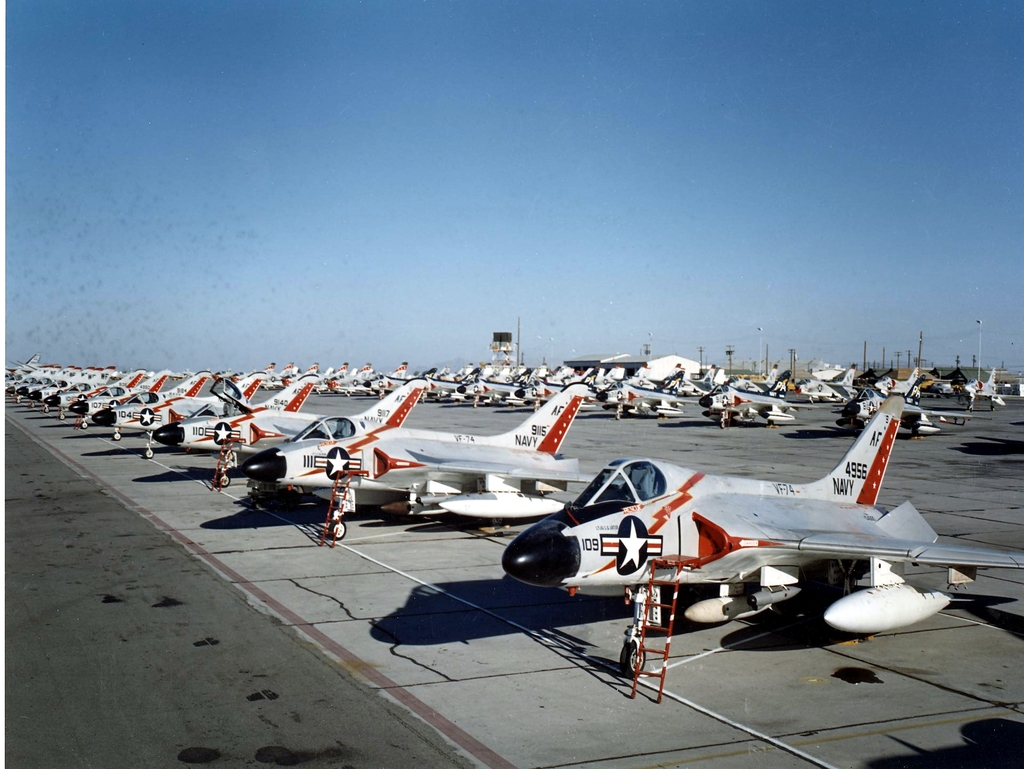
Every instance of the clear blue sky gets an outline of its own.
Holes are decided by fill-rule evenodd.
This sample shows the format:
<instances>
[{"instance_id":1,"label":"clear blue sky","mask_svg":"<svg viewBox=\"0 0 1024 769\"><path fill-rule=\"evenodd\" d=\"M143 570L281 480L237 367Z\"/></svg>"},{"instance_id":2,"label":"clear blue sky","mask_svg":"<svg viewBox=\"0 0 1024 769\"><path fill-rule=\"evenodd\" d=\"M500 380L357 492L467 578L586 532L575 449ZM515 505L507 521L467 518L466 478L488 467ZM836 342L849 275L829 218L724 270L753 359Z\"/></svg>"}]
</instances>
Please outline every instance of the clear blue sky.
<instances>
[{"instance_id":1,"label":"clear blue sky","mask_svg":"<svg viewBox=\"0 0 1024 769\"><path fill-rule=\"evenodd\" d=\"M7 7L7 357L21 359L37 350L59 362L242 369L274 362L373 363L379 369L485 359L492 331L521 329L525 358L652 349L724 362L725 345L753 359L763 338L774 357L851 362L912 349L923 331L925 360L971 362L982 318L982 360L1024 371L1024 5L1014 2L374 2L9 0Z\"/></svg>"}]
</instances>

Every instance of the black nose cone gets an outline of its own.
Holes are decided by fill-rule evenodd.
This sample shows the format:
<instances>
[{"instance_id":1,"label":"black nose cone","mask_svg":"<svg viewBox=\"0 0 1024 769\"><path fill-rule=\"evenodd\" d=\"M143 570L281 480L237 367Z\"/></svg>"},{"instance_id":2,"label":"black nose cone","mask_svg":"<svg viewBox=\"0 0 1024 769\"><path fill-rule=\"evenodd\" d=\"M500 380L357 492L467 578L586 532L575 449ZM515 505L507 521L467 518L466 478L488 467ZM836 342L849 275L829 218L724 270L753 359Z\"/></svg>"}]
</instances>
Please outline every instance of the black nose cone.
<instances>
[{"instance_id":1,"label":"black nose cone","mask_svg":"<svg viewBox=\"0 0 1024 769\"><path fill-rule=\"evenodd\" d=\"M241 471L248 477L257 481L272 483L276 482L285 476L287 471L287 461L283 454L276 448L270 448L260 452L246 460L240 467Z\"/></svg>"},{"instance_id":2,"label":"black nose cone","mask_svg":"<svg viewBox=\"0 0 1024 769\"><path fill-rule=\"evenodd\" d=\"M841 415L849 419L859 416L860 408L858 403L851 401L844 405Z\"/></svg>"},{"instance_id":3,"label":"black nose cone","mask_svg":"<svg viewBox=\"0 0 1024 769\"><path fill-rule=\"evenodd\" d=\"M83 415L87 415L89 410L88 402L84 400L77 400L68 405L68 410L76 414Z\"/></svg>"},{"instance_id":4,"label":"black nose cone","mask_svg":"<svg viewBox=\"0 0 1024 769\"><path fill-rule=\"evenodd\" d=\"M705 408L710 408L712 404L712 399L710 395L705 395L699 399L698 404Z\"/></svg>"},{"instance_id":5,"label":"black nose cone","mask_svg":"<svg viewBox=\"0 0 1024 769\"><path fill-rule=\"evenodd\" d=\"M160 427L153 432L153 439L159 443L169 446L179 446L184 442L185 432L180 422L174 422Z\"/></svg>"},{"instance_id":6,"label":"black nose cone","mask_svg":"<svg viewBox=\"0 0 1024 769\"><path fill-rule=\"evenodd\" d=\"M43 399L43 403L48 406L52 407L59 406L61 397L59 394L53 394Z\"/></svg>"},{"instance_id":7,"label":"black nose cone","mask_svg":"<svg viewBox=\"0 0 1024 769\"><path fill-rule=\"evenodd\" d=\"M581 556L579 542L575 536L563 536L564 523L554 520L544 520L529 528L514 539L506 548L502 557L502 566L508 575L527 584L544 587L560 586L567 578L577 575Z\"/></svg>"},{"instance_id":8,"label":"black nose cone","mask_svg":"<svg viewBox=\"0 0 1024 769\"><path fill-rule=\"evenodd\" d=\"M103 427L109 427L114 426L116 419L116 415L113 409L107 408L103 408L95 413L91 419L94 424Z\"/></svg>"}]
</instances>

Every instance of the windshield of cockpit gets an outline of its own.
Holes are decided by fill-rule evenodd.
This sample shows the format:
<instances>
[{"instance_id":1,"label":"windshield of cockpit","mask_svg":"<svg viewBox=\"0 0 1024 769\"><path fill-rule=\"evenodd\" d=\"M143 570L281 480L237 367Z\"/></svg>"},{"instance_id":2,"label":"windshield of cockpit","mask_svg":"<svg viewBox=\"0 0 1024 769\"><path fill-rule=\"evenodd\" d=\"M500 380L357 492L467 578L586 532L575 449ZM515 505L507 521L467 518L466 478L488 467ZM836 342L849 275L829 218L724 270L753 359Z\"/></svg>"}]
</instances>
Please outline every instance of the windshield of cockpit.
<instances>
[{"instance_id":1,"label":"windshield of cockpit","mask_svg":"<svg viewBox=\"0 0 1024 769\"><path fill-rule=\"evenodd\" d=\"M346 418L330 418L315 422L294 438L296 441L309 439L322 440L339 440L353 437L356 432L355 426L352 421Z\"/></svg>"},{"instance_id":2,"label":"windshield of cockpit","mask_svg":"<svg viewBox=\"0 0 1024 769\"><path fill-rule=\"evenodd\" d=\"M575 508L606 502L620 501L632 504L646 501L665 494L667 485L664 475L653 463L645 460L620 460L603 469L584 490L573 504Z\"/></svg>"}]
</instances>

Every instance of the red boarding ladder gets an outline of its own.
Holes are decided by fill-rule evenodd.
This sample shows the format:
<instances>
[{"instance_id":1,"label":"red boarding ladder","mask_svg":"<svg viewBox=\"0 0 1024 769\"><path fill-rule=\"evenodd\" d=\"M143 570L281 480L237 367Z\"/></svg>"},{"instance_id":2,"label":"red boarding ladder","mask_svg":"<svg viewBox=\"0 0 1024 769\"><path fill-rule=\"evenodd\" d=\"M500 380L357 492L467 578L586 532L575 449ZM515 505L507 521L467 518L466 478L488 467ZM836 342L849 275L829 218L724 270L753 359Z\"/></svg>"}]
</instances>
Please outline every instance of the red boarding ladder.
<instances>
[{"instance_id":1,"label":"red boarding ladder","mask_svg":"<svg viewBox=\"0 0 1024 769\"><path fill-rule=\"evenodd\" d=\"M230 485L230 479L228 472L233 461L234 457L234 446L237 441L229 440L224 441L221 445L215 470L211 486L211 490L219 492Z\"/></svg>"},{"instance_id":2,"label":"red boarding ladder","mask_svg":"<svg viewBox=\"0 0 1024 769\"><path fill-rule=\"evenodd\" d=\"M657 703L661 703L667 674L670 648L679 592L679 573L683 566L684 561L676 556L651 559L647 602L642 618L639 642L639 663L634 670L634 678L630 697L635 699L640 677L657 677L659 681ZM661 658L661 664L658 670L646 671L643 663L647 654ZM651 609L660 609L662 614L668 611L668 623L659 623L651 620ZM660 569L672 569L673 573L671 577L665 576L659 578L656 573ZM664 603L664 594L662 588L671 588L671 603Z\"/></svg>"},{"instance_id":3,"label":"red boarding ladder","mask_svg":"<svg viewBox=\"0 0 1024 769\"><path fill-rule=\"evenodd\" d=\"M351 512L355 509L351 501L351 479L356 476L368 476L368 471L350 471L346 473L339 473L334 481L326 518L319 545L323 546L330 536L330 547L335 547L337 541L344 538L347 528L343 520L346 512Z\"/></svg>"}]
</instances>

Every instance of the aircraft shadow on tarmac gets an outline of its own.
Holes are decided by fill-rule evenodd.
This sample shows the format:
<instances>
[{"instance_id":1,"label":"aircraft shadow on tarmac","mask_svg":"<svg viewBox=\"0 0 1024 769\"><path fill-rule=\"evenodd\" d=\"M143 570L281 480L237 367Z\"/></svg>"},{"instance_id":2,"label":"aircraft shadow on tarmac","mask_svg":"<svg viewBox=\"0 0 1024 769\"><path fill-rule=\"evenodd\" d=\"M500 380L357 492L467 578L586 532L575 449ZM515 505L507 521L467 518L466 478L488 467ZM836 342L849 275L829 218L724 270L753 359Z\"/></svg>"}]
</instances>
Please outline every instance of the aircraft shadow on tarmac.
<instances>
[{"instance_id":1,"label":"aircraft shadow on tarmac","mask_svg":"<svg viewBox=\"0 0 1024 769\"><path fill-rule=\"evenodd\" d=\"M532 587L506 577L498 579L453 582L412 588L404 606L374 623L370 635L377 640L392 645L425 646L468 642L479 639L524 634L523 626L543 635L560 634L560 628L610 620L629 619L632 610L619 598L570 596L560 591ZM575 646L589 646L586 642L569 635L562 636ZM480 611L475 607L487 607L486 611Z\"/></svg>"},{"instance_id":2,"label":"aircraft shadow on tarmac","mask_svg":"<svg viewBox=\"0 0 1024 769\"><path fill-rule=\"evenodd\" d=\"M951 448L962 453L977 456L1004 456L1024 454L1024 441L998 438L991 438L982 436L976 442L968 442Z\"/></svg>"},{"instance_id":3,"label":"aircraft shadow on tarmac","mask_svg":"<svg viewBox=\"0 0 1024 769\"><path fill-rule=\"evenodd\" d=\"M988 718L965 724L960 730L964 745L928 750L889 734L888 738L904 748L900 755L871 760L864 765L869 769L935 769L939 767L985 767L989 769L1008 769L1021 766L1020 745L1024 737L1024 723L1003 718Z\"/></svg>"},{"instance_id":4,"label":"aircraft shadow on tarmac","mask_svg":"<svg viewBox=\"0 0 1024 769\"><path fill-rule=\"evenodd\" d=\"M791 439L812 440L826 438L852 438L856 433L846 429L836 427L834 428L806 429L798 429L792 432L782 433L784 438Z\"/></svg>"},{"instance_id":5,"label":"aircraft shadow on tarmac","mask_svg":"<svg viewBox=\"0 0 1024 769\"><path fill-rule=\"evenodd\" d=\"M209 482L213 475L213 468L205 467L179 467L179 468L151 475L138 477L132 480L133 483L145 483L188 482L202 481Z\"/></svg>"},{"instance_id":6,"label":"aircraft shadow on tarmac","mask_svg":"<svg viewBox=\"0 0 1024 769\"><path fill-rule=\"evenodd\" d=\"M259 509L244 504L236 513L201 523L201 528L215 530L253 529L270 527L323 525L325 517L325 505L300 505L285 512Z\"/></svg>"}]
</instances>

